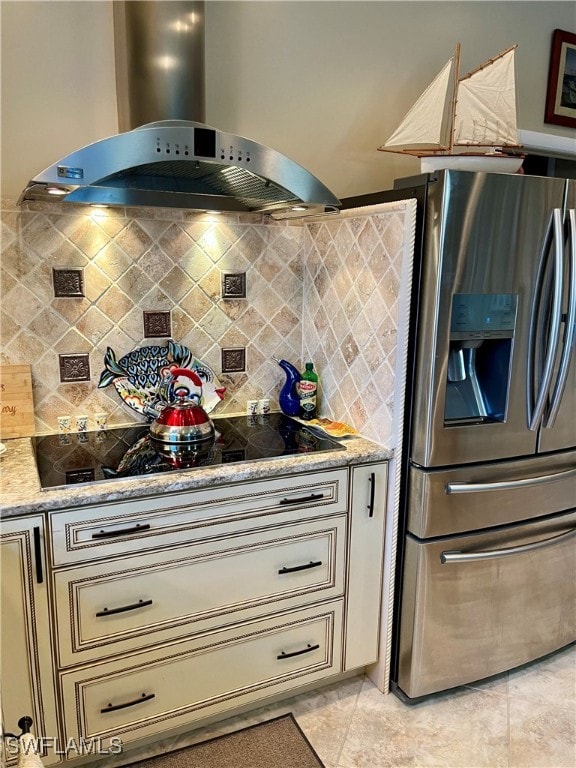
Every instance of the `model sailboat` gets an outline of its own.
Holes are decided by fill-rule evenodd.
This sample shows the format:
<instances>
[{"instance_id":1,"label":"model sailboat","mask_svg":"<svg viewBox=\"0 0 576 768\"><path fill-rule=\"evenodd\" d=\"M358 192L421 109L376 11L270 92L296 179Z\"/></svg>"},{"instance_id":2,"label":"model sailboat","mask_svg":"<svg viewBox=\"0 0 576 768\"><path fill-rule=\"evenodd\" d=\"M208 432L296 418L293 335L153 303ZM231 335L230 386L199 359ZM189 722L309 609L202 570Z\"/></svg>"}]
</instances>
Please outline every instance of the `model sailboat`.
<instances>
[{"instance_id":1,"label":"model sailboat","mask_svg":"<svg viewBox=\"0 0 576 768\"><path fill-rule=\"evenodd\" d=\"M490 170L512 173L520 168L523 157L509 153L519 148L516 120L515 55L516 44L460 78L459 76L460 44L457 44L455 53L410 110L396 130L379 150L417 156L421 158L421 171L428 172L443 168L453 168L473 170Z\"/></svg>"}]
</instances>

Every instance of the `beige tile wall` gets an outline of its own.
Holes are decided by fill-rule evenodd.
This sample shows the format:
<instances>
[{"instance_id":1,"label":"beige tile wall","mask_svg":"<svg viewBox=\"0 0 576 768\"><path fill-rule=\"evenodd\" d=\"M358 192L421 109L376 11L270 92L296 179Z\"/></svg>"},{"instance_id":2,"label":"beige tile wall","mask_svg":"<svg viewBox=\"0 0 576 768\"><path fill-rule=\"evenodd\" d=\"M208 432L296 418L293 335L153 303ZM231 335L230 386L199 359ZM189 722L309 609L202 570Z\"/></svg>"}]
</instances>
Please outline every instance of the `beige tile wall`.
<instances>
[{"instance_id":1,"label":"beige tile wall","mask_svg":"<svg viewBox=\"0 0 576 768\"><path fill-rule=\"evenodd\" d=\"M338 216L306 225L303 234L304 289L303 316L303 356L313 361L321 374L322 410L326 416L352 425L366 437L390 445L394 428L394 405L403 381L402 361L397 360L397 329L405 324L402 315L407 309L399 300L400 292L407 293L412 253L415 218L415 201L402 201L372 207L366 211L348 211Z\"/></svg>"},{"instance_id":2,"label":"beige tile wall","mask_svg":"<svg viewBox=\"0 0 576 768\"><path fill-rule=\"evenodd\" d=\"M247 399L276 398L284 377L271 355L299 361L301 350L302 271L300 250L301 228L267 222L260 216L223 215L218 217L165 209L111 209L87 214L85 208L31 202L26 209L2 200L1 307L0 326L3 364L31 363L38 433L56 431L58 415L88 415L92 422L95 413L108 412L110 424L123 424L140 418L121 402L113 387L97 389L107 347L113 348L117 358L142 345L166 344L167 339L144 338L143 311L171 311L172 338L185 345L212 368L228 392L225 400L216 408L218 413L244 412ZM52 267L84 269L85 298L54 298ZM60 383L58 354L88 353L91 372L90 382ZM247 272L247 299L221 299L221 271ZM221 375L221 348L246 347L247 372Z\"/></svg>"},{"instance_id":3,"label":"beige tile wall","mask_svg":"<svg viewBox=\"0 0 576 768\"><path fill-rule=\"evenodd\" d=\"M91 429L96 412L108 412L110 424L123 424L140 419L120 401L112 385L102 390L97 387L107 346L113 348L117 358L142 345L166 344L167 340L144 338L143 311L171 311L172 338L188 347L213 369L228 393L214 413L244 413L247 399L270 398L275 409L284 374L270 358L283 357L301 366L305 358L313 360L321 376L324 413L345 420L369 436L385 442L391 419L398 281L407 215L404 207L396 205L381 213L297 225L274 221L258 215L207 215L167 209L116 209L87 213L85 208L30 202L23 208L5 200L1 202L1 363L6 364L31 363L38 434L56 431L58 415L89 415ZM53 268L83 268L85 291L84 298L54 298L52 272ZM60 384L58 354L89 355L91 381ZM247 299L221 299L221 272L246 272ZM221 375L221 348L246 347L246 373Z\"/></svg>"}]
</instances>

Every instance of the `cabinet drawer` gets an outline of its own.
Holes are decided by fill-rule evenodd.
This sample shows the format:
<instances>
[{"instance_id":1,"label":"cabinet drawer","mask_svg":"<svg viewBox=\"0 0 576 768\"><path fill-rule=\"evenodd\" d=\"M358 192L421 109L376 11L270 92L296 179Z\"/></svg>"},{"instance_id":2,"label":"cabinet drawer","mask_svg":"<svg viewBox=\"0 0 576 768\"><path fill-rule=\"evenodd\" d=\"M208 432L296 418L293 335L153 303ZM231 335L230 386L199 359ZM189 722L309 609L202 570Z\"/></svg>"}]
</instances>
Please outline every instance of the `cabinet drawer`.
<instances>
[{"instance_id":1,"label":"cabinet drawer","mask_svg":"<svg viewBox=\"0 0 576 768\"><path fill-rule=\"evenodd\" d=\"M317 607L283 614L272 619L247 622L218 634L218 643L209 635L172 643L159 649L63 673L61 677L64 703L65 728L68 738L101 738L104 744L112 736L127 742L191 723L197 720L303 684L319 680L340 671L342 613L340 600Z\"/></svg>"},{"instance_id":2,"label":"cabinet drawer","mask_svg":"<svg viewBox=\"0 0 576 768\"><path fill-rule=\"evenodd\" d=\"M50 517L52 536L52 562L56 566L134 553L141 553L162 547L219 536L226 533L231 522L244 521L246 530L260 528L264 525L286 523L295 519L308 519L346 511L347 495L347 469L341 469L307 475L297 475L150 498L125 501L52 513Z\"/></svg>"},{"instance_id":3,"label":"cabinet drawer","mask_svg":"<svg viewBox=\"0 0 576 768\"><path fill-rule=\"evenodd\" d=\"M61 665L65 666L164 642L194 632L213 630L236 621L287 610L314 601L332 599L344 594L346 515L338 515L331 518L286 526L274 526L259 532L226 537L216 541L191 543L143 558L135 555L115 560L60 570L54 576L60 657Z\"/></svg>"}]
</instances>

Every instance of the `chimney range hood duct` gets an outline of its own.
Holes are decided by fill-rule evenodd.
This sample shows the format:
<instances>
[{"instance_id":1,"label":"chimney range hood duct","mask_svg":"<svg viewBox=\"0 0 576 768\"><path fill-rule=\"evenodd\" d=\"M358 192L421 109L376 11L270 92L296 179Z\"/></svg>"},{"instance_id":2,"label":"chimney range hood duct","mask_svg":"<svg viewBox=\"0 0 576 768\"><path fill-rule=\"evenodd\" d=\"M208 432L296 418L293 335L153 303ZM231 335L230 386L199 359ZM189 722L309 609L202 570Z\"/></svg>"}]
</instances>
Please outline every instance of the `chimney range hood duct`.
<instances>
[{"instance_id":1,"label":"chimney range hood duct","mask_svg":"<svg viewBox=\"0 0 576 768\"><path fill-rule=\"evenodd\" d=\"M115 0L114 21L119 128L123 132L84 147L56 162L30 181L18 201L45 200L93 205L122 206L172 207L203 211L262 212L281 218L338 211L341 203L317 178L293 161L274 150L251 140L215 129L205 124L204 29L204 3L185 0Z\"/></svg>"}]
</instances>

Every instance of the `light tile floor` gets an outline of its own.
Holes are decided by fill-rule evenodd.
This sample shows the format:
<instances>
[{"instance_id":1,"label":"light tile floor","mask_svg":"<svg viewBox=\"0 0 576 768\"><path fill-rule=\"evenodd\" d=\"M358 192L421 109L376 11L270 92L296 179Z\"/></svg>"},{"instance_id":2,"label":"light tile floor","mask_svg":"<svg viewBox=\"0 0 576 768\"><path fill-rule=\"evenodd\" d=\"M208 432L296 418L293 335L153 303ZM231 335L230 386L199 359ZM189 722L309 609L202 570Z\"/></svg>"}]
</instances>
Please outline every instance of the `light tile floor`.
<instances>
[{"instance_id":1,"label":"light tile floor","mask_svg":"<svg viewBox=\"0 0 576 768\"><path fill-rule=\"evenodd\" d=\"M246 715L219 724L218 732L230 730L291 711L327 768L405 768L419 766L436 766L443 768L576 768L576 648L572 646L544 659L474 686L461 687L449 693L436 695L417 705L406 705L393 695L382 695L367 678L360 676L256 710Z\"/></svg>"},{"instance_id":2,"label":"light tile floor","mask_svg":"<svg viewBox=\"0 0 576 768\"><path fill-rule=\"evenodd\" d=\"M576 768L576 646L571 646L536 662L476 685L462 687L430 698L419 704L408 706L392 694L384 695L364 676L357 676L204 727L165 745L161 752L228 732L289 712L293 714L327 768L413 768L421 766L443 768Z\"/></svg>"}]
</instances>

